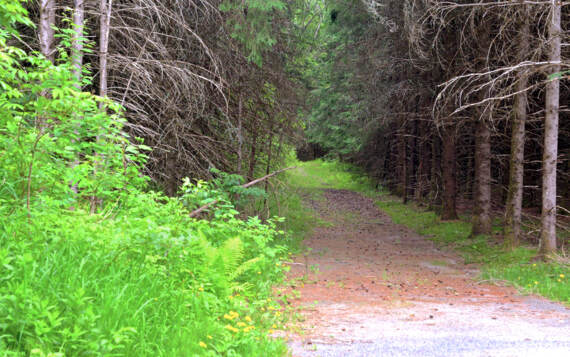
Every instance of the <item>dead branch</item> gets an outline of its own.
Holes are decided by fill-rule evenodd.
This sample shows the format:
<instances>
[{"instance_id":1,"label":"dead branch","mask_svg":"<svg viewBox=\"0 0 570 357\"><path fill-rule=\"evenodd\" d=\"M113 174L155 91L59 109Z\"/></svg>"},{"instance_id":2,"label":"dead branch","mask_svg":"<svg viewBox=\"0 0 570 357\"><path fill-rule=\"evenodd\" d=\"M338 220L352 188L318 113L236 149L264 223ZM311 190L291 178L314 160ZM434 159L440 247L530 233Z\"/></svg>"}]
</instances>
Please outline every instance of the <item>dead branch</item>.
<instances>
[{"instance_id":1,"label":"dead branch","mask_svg":"<svg viewBox=\"0 0 570 357\"><path fill-rule=\"evenodd\" d=\"M288 170L294 169L297 167L295 166L291 167L290 167L279 170L267 175L240 186L242 188L248 188L258 183L266 180L278 174ZM212 206L220 201L216 200L215 200L193 211L189 214L189 217L195 217L205 210Z\"/></svg>"}]
</instances>

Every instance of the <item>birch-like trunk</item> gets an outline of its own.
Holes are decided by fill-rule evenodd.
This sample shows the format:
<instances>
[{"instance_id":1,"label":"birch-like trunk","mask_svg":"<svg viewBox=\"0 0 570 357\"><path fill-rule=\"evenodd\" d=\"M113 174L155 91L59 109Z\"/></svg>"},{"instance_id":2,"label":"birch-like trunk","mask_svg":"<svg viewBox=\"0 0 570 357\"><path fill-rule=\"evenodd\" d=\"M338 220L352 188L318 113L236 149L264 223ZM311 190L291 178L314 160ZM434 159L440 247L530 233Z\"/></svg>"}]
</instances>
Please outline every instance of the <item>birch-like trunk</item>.
<instances>
[{"instance_id":1,"label":"birch-like trunk","mask_svg":"<svg viewBox=\"0 0 570 357\"><path fill-rule=\"evenodd\" d=\"M527 116L527 107L528 103L526 90L528 83L528 75L525 69L519 71L518 81L515 86L516 94L514 101L511 146L509 181L507 196L504 229L504 235L505 245L512 249L520 244L523 191L524 161L525 127ZM530 47L529 43L530 37L530 27L528 17L528 6L524 5L520 13L520 29L518 41L518 61L523 61L527 58Z\"/></svg>"},{"instance_id":2,"label":"birch-like trunk","mask_svg":"<svg viewBox=\"0 0 570 357\"><path fill-rule=\"evenodd\" d=\"M75 86L79 91L81 90L83 50L84 40L83 36L84 24L84 0L74 0L73 25L72 43L71 52L71 59L73 67L72 71L76 81ZM78 188L77 183L71 181L70 186L73 192L78 193ZM79 159L77 158L72 162L72 167L79 165ZM76 143L75 138L71 142ZM80 125L78 120L77 129ZM78 130L76 130L77 135Z\"/></svg>"},{"instance_id":3,"label":"birch-like trunk","mask_svg":"<svg viewBox=\"0 0 570 357\"><path fill-rule=\"evenodd\" d=\"M38 32L40 51L44 56L52 62L54 62L55 56L55 32L53 28L55 25L55 0L40 0L40 19Z\"/></svg>"},{"instance_id":4,"label":"birch-like trunk","mask_svg":"<svg viewBox=\"0 0 570 357\"><path fill-rule=\"evenodd\" d=\"M100 27L99 48L100 46L99 55L99 94L102 98L107 96L108 80L108 68L107 64L108 60L108 51L109 41L110 25L112 6L112 0L100 0ZM94 195L91 198L91 213L96 213L97 207L102 205L102 201ZM95 166L95 174L97 173L99 165L102 160L101 156L97 152L95 155L98 161ZM102 102L99 107L104 110ZM99 136L97 136L97 140L99 140Z\"/></svg>"},{"instance_id":5,"label":"birch-like trunk","mask_svg":"<svg viewBox=\"0 0 570 357\"><path fill-rule=\"evenodd\" d=\"M541 234L540 243L540 255L545 257L556 250L556 175L558 148L559 105L560 91L560 83L559 78L554 78L549 80L546 86L546 109L544 142L543 161L542 200ZM549 59L551 62L560 63L561 59L561 11L562 3L558 0L551 0L551 13L549 19ZM560 73L560 64L555 64L551 66L550 74Z\"/></svg>"},{"instance_id":6,"label":"birch-like trunk","mask_svg":"<svg viewBox=\"0 0 570 357\"><path fill-rule=\"evenodd\" d=\"M99 67L100 74L99 83L100 87L99 94L102 97L107 96L108 84L108 51L109 41L110 25L112 6L112 0L100 0L100 42Z\"/></svg>"},{"instance_id":7,"label":"birch-like trunk","mask_svg":"<svg viewBox=\"0 0 570 357\"><path fill-rule=\"evenodd\" d=\"M81 89L82 62L83 58L83 46L84 42L83 38L84 22L84 0L74 0L74 4L73 21L74 31L72 37L72 42L71 57L73 68L73 73L77 83L76 85L78 89Z\"/></svg>"},{"instance_id":8,"label":"birch-like trunk","mask_svg":"<svg viewBox=\"0 0 570 357\"><path fill-rule=\"evenodd\" d=\"M488 126L484 119L480 118L477 124L476 140L475 145L475 193L474 198L475 204L475 208L472 220L472 230L471 235L474 236L480 234L487 234L491 233L492 224L490 212L491 208L491 171L490 167L491 155L491 147L490 140L491 134Z\"/></svg>"}]
</instances>

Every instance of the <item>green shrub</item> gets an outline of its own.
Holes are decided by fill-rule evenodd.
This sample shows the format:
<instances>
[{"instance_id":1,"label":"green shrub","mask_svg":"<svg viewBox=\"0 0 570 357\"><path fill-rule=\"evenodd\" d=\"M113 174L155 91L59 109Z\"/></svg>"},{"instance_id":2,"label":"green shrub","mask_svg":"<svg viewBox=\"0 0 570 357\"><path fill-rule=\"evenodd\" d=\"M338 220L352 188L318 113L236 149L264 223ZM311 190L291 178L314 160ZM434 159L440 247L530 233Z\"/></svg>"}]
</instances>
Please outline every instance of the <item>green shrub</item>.
<instances>
[{"instance_id":1,"label":"green shrub","mask_svg":"<svg viewBox=\"0 0 570 357\"><path fill-rule=\"evenodd\" d=\"M109 100L78 91L65 48L61 49L59 62L54 65L37 53L28 53L8 45L8 37L17 36L15 23L30 24L18 0L0 3L0 356L104 356L283 355L286 350L284 343L268 336L267 331L278 317L268 309L278 309L279 305L271 300L272 285L281 280L285 269L280 262L286 256L284 233L278 229L279 218L262 223L258 218L239 219L230 198L233 193L243 194L232 176L219 173L220 179L212 184L185 182L180 199L147 190L147 180L138 169L144 161L144 146L133 144L122 130L121 108ZM189 211L206 200L220 199L208 221L189 218Z\"/></svg>"}]
</instances>

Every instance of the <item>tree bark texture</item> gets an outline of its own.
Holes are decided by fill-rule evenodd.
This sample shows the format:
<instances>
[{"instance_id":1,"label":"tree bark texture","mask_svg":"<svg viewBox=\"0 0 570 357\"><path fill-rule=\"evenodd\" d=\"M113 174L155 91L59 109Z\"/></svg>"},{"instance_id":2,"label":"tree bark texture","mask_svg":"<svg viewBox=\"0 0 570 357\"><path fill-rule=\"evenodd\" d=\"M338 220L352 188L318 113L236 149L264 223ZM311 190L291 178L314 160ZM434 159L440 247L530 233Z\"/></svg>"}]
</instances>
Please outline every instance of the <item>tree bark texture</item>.
<instances>
[{"instance_id":1,"label":"tree bark texture","mask_svg":"<svg viewBox=\"0 0 570 357\"><path fill-rule=\"evenodd\" d=\"M242 176L243 164L243 130L242 126L243 104L243 100L241 92L239 95L238 110L238 131L237 135L238 143L238 150L237 154L238 158L237 167L237 171L238 175Z\"/></svg>"},{"instance_id":2,"label":"tree bark texture","mask_svg":"<svg viewBox=\"0 0 570 357\"><path fill-rule=\"evenodd\" d=\"M257 145L258 129L255 129L254 133L253 134L250 152L249 164L249 168L247 176L248 181L253 179L257 158L256 153Z\"/></svg>"},{"instance_id":3,"label":"tree bark texture","mask_svg":"<svg viewBox=\"0 0 570 357\"><path fill-rule=\"evenodd\" d=\"M444 130L444 134L442 140L442 159L443 193L443 201L442 220L453 220L458 218L456 208L456 196L457 192L456 181L456 141L454 128L447 126Z\"/></svg>"},{"instance_id":4,"label":"tree bark texture","mask_svg":"<svg viewBox=\"0 0 570 357\"><path fill-rule=\"evenodd\" d=\"M406 126L405 122L402 122L400 127L399 134L399 159L400 177L399 190L402 196L403 203L406 204L407 203L408 181L408 167L407 160L408 162L407 153Z\"/></svg>"},{"instance_id":5,"label":"tree bark texture","mask_svg":"<svg viewBox=\"0 0 570 357\"><path fill-rule=\"evenodd\" d=\"M100 44L99 42L100 49L99 60L100 82L99 95L103 97L107 96L108 82L108 54L109 40L110 26L112 7L112 0L100 0Z\"/></svg>"},{"instance_id":6,"label":"tree bark texture","mask_svg":"<svg viewBox=\"0 0 570 357\"><path fill-rule=\"evenodd\" d=\"M524 162L525 128L527 117L527 110L528 102L526 88L528 84L528 76L525 69L520 71L518 81L515 87L517 93L514 99L513 116L511 140L511 151L509 169L509 180L507 194L504 228L504 235L505 245L511 249L519 246L521 235L521 226L523 191ZM519 49L519 61L524 61L528 55L530 48L529 44L530 30L528 15L528 7L525 5L519 14L520 18Z\"/></svg>"},{"instance_id":7,"label":"tree bark texture","mask_svg":"<svg viewBox=\"0 0 570 357\"><path fill-rule=\"evenodd\" d=\"M73 21L74 30L72 38L72 47L71 58L73 66L73 73L77 82L76 87L81 90L82 60L83 62L83 41L84 19L84 0L74 0L74 4Z\"/></svg>"},{"instance_id":8,"label":"tree bark texture","mask_svg":"<svg viewBox=\"0 0 570 357\"><path fill-rule=\"evenodd\" d=\"M48 59L52 62L54 62L55 56L55 32L53 28L55 25L55 0L40 0L40 17L38 33L40 49L40 52Z\"/></svg>"},{"instance_id":9,"label":"tree bark texture","mask_svg":"<svg viewBox=\"0 0 570 357\"><path fill-rule=\"evenodd\" d=\"M472 219L472 230L471 235L474 236L480 234L487 234L491 233L492 224L491 219L491 169L490 165L491 157L491 147L490 140L491 134L488 126L484 119L481 117L477 123L477 127L475 145L475 193L474 197L475 205L474 213Z\"/></svg>"},{"instance_id":10,"label":"tree bark texture","mask_svg":"<svg viewBox=\"0 0 570 357\"><path fill-rule=\"evenodd\" d=\"M554 78L549 80L546 86L546 109L543 156L542 203L541 231L540 248L540 255L544 256L548 255L556 250L556 175L558 148L559 109L560 87L560 83L559 78ZM551 0L551 10L549 26L549 60L553 62L561 62L561 2L558 0ZM551 65L550 73L553 74L560 72L560 64Z\"/></svg>"}]
</instances>

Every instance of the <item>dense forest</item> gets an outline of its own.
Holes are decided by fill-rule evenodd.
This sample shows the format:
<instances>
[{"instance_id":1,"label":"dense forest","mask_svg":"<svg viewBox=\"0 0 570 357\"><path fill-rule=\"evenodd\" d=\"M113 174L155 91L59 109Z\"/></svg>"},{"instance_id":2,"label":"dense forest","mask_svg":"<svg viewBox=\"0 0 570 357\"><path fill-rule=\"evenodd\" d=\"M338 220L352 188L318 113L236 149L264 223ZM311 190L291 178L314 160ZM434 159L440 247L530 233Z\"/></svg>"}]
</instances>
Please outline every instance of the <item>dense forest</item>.
<instances>
[{"instance_id":1,"label":"dense forest","mask_svg":"<svg viewBox=\"0 0 570 357\"><path fill-rule=\"evenodd\" d=\"M359 165L379 186L437 212L444 221L470 214L473 236L491 234L494 221L500 221L505 248L511 249L523 243L537 246L542 261L564 254L568 243L570 199L570 68L569 37L570 5L567 1L305 0L28 0L0 1L0 351L8 356L112 355L280 355L287 347L266 333L281 318L272 299L272 286L282 280L288 251L295 238L279 215L281 188L268 182L247 189L244 184L284 168L293 161L324 157ZM209 208L194 216L192 212L205 205Z\"/></svg>"},{"instance_id":2,"label":"dense forest","mask_svg":"<svg viewBox=\"0 0 570 357\"><path fill-rule=\"evenodd\" d=\"M306 118L308 144L301 152L309 157L329 153L362 166L383 185L407 200L416 200L438 209L443 219L456 219L460 210L472 212L473 235L490 233L493 218L504 218L504 234L507 245L517 246L523 234L521 220L541 217L540 248L546 253L556 250L556 226L563 231L569 231L567 219L570 195L570 135L568 73L568 4L555 2L435 1L384 1L365 0L355 2L327 1L330 16L326 29L320 32L319 47L314 48L316 62L311 68L319 73L308 76L315 81L310 84L309 111Z\"/></svg>"}]
</instances>

